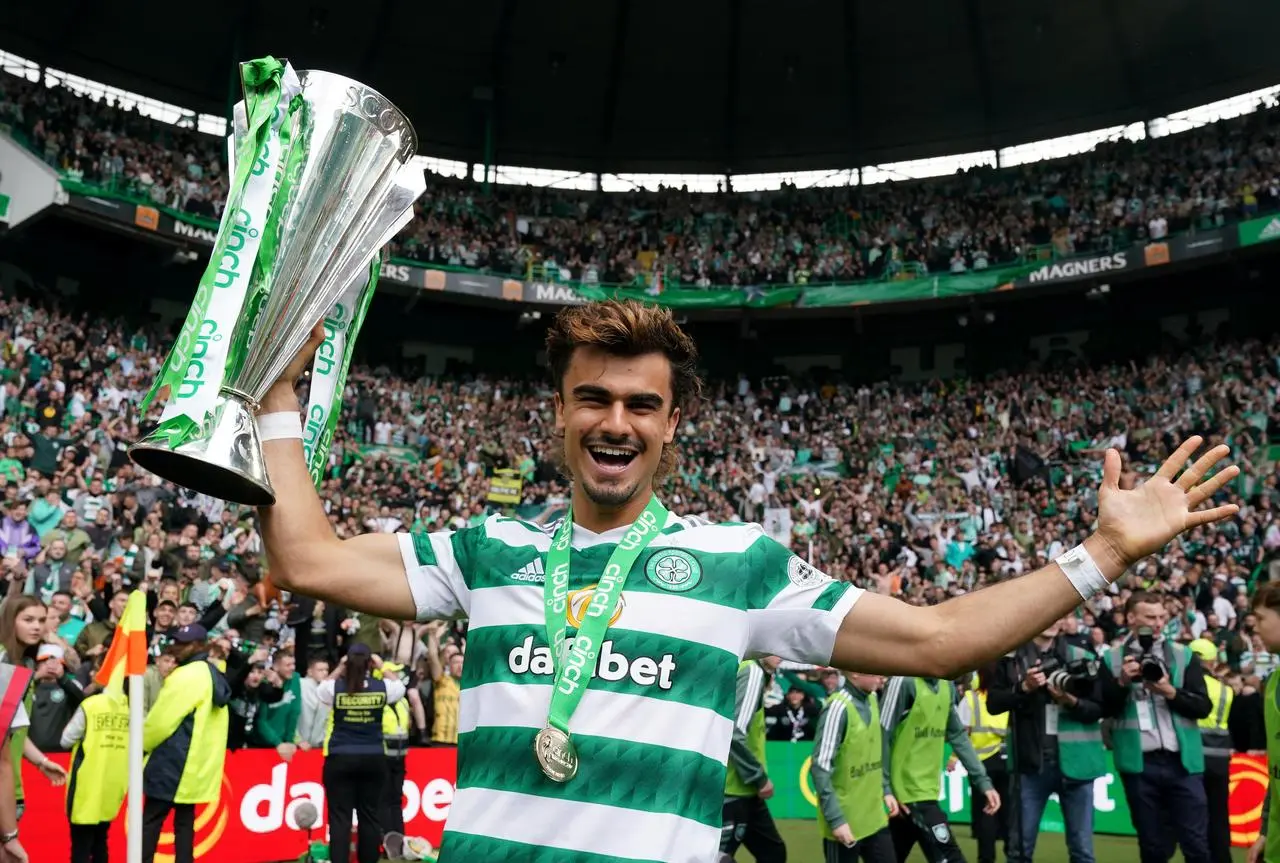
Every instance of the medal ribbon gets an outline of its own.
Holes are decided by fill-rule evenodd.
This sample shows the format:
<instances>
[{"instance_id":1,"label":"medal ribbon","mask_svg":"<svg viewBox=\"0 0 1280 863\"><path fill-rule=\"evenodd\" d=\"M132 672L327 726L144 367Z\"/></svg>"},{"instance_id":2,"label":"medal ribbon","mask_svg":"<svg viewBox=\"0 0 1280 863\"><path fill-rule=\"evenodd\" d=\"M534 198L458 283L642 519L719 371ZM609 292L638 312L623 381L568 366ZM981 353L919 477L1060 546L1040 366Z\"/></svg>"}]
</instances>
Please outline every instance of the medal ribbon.
<instances>
[{"instance_id":1,"label":"medal ribbon","mask_svg":"<svg viewBox=\"0 0 1280 863\"><path fill-rule=\"evenodd\" d=\"M569 720L585 693L598 658L601 641L618 606L627 577L638 556L665 527L667 510L654 494L640 516L630 527L615 549L589 600L577 634L566 653L567 603L570 568L570 552L573 522L571 508L555 534L545 562L544 600L547 635L554 671L553 691L549 707L548 724L567 735Z\"/></svg>"}]
</instances>

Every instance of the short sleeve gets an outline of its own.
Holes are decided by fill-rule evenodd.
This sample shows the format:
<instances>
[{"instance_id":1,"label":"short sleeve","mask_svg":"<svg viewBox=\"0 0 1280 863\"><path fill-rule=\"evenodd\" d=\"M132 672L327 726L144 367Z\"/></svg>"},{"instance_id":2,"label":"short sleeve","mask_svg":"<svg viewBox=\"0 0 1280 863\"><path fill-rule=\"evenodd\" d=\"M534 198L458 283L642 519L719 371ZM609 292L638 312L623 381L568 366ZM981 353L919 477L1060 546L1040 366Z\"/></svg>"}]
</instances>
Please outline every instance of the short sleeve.
<instances>
[{"instance_id":1,"label":"short sleeve","mask_svg":"<svg viewBox=\"0 0 1280 863\"><path fill-rule=\"evenodd\" d=\"M416 620L455 619L469 616L470 592L464 574L469 544L468 533L478 528L469 528L462 531L413 532L397 534L402 558L416 610Z\"/></svg>"},{"instance_id":2,"label":"short sleeve","mask_svg":"<svg viewBox=\"0 0 1280 863\"><path fill-rule=\"evenodd\" d=\"M832 579L768 536L757 525L750 525L755 537L745 552L748 559L747 576L750 580L748 591L748 656L776 655L784 659L821 665L829 665L838 630L844 618L864 591L851 584Z\"/></svg>"}]
</instances>

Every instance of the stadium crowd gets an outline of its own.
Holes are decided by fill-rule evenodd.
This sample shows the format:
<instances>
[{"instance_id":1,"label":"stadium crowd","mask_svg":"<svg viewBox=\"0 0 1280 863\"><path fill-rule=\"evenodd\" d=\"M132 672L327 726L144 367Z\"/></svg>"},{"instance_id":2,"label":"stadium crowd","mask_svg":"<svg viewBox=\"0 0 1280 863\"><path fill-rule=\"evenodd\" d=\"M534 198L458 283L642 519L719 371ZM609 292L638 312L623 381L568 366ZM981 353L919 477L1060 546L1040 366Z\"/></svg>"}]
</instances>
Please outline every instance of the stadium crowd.
<instances>
[{"instance_id":1,"label":"stadium crowd","mask_svg":"<svg viewBox=\"0 0 1280 863\"><path fill-rule=\"evenodd\" d=\"M1125 483L1134 484L1188 433L1231 444L1244 473L1223 494L1241 505L1240 518L1174 543L1091 602L1069 626L1079 644L1098 650L1125 638L1123 602L1133 589L1152 589L1164 596L1174 640L1210 639L1221 651L1211 670L1237 691L1231 734L1239 752L1265 750L1261 684L1280 660L1263 647L1248 612L1250 587L1280 575L1280 490L1273 447L1280 424L1280 338L1268 342L1220 343L1122 366L1049 368L994 380L860 386L786 378L712 381L704 406L679 429L681 464L661 492L672 509L717 520L753 520L832 576L915 603L930 603L1038 568L1083 539L1093 524L1102 450L1111 445L1125 453ZM38 671L30 737L45 753L65 750L61 733L109 643L129 589L148 593L149 702L173 667L163 650L177 629L199 623L227 663L235 694L230 746L275 747L283 756L322 744L325 708L314 692L349 646L357 643L409 670L414 744L455 744L465 625L381 620L282 592L270 582L253 513L180 490L133 468L125 451L148 421L135 407L154 379L171 335L30 300L0 298L1 475L5 481L0 524L0 646L8 657L31 655ZM1113 144L1076 159L917 183L742 195L693 195L675 190L614 196L500 187L491 199L469 182L434 180L415 221L397 241L400 254L427 262L519 273L544 266L587 280L632 281L660 268L686 283L739 285L867 278L910 264L936 269L994 267L1049 242L1068 254L1280 207L1275 109L1142 145ZM559 514L569 488L555 468L551 394L542 381L462 377L404 380L381 368L356 368L348 380L347 409L320 493L338 535L461 527L486 517L493 471L510 468L522 479L520 514L545 519ZM105 184L186 212L217 217L226 184L215 141L111 106L2 76L0 122L14 126L47 161L77 180ZM820 669L784 667L769 696L770 738L807 739L829 679ZM16 624L27 608L45 616L38 635Z\"/></svg>"},{"instance_id":2,"label":"stadium crowd","mask_svg":"<svg viewBox=\"0 0 1280 863\"><path fill-rule=\"evenodd\" d=\"M1233 344L1122 367L1035 372L996 381L850 387L783 379L715 383L702 409L680 428L681 465L662 492L672 508L718 520L755 520L831 575L920 604L1041 567L1089 532L1103 447L1118 446L1126 455L1126 482L1137 482L1175 438L1193 432L1233 445L1245 473L1230 492L1243 505L1239 520L1175 545L1139 566L1121 590L1095 600L1080 621L1081 633L1098 646L1124 635L1117 609L1128 587L1151 586L1166 592L1178 638L1210 637L1222 647L1224 666L1241 686L1257 686L1278 660L1260 649L1245 613L1249 585L1280 567L1280 489L1268 446L1278 422L1280 341ZM449 742L456 729L456 689L432 692L464 640L465 629L381 621L278 592L265 574L253 514L177 489L135 470L125 454L142 421L135 406L157 371L163 339L143 330L9 299L0 301L4 515L0 530L4 590L50 607L42 641L61 648L56 660L86 686L131 586L148 589L154 653L176 627L200 621L269 685L285 685L291 675L324 677L312 660L334 663L347 643L360 642L417 670L421 710L414 710L418 739ZM338 534L463 527L497 508L486 499L493 470L510 467L523 478L521 512L554 517L568 490L554 466L550 392L539 382L477 378L405 380L366 368L351 375L346 424L337 436L322 494ZM258 706L251 697L236 706L246 725L237 743L278 746L315 716L297 715L283 738L252 723ZM31 719L55 743L64 701L47 698ZM0 641L19 654L10 616L0 618Z\"/></svg>"},{"instance_id":3,"label":"stadium crowd","mask_svg":"<svg viewBox=\"0 0 1280 863\"><path fill-rule=\"evenodd\" d=\"M1123 139L1078 156L999 170L983 168L933 180L800 190L791 184L776 192L695 194L676 188L611 195L497 184L488 195L473 181L436 177L416 207L417 217L392 244L394 254L426 263L544 279L629 284L650 283L658 273L666 283L688 286L755 286L856 281L908 272L961 272L1018 261L1047 246L1060 255L1103 250L1190 229L1204 228L1280 207L1277 138L1280 110L1265 106L1263 110L1186 132L1133 143ZM39 156L71 178L133 195L174 209L209 217L219 216L227 188L222 141L141 116L125 107L0 73L0 124L16 129Z\"/></svg>"}]
</instances>

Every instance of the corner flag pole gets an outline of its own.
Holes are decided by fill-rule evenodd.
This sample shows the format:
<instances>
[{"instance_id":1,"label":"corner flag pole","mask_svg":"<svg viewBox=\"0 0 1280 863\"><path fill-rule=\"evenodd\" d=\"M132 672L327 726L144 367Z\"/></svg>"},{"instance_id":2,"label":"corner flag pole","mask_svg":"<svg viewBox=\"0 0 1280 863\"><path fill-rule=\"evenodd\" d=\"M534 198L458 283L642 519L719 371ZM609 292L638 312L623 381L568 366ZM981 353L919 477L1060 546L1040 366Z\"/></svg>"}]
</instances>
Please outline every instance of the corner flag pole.
<instances>
[{"instance_id":1,"label":"corner flag pole","mask_svg":"<svg viewBox=\"0 0 1280 863\"><path fill-rule=\"evenodd\" d=\"M144 724L145 720L143 679L147 661L146 620L146 593L135 589L130 595L115 631L111 646L94 680L111 696L123 698L126 677L128 682L129 716L129 732L127 816L127 863L142 863L143 762Z\"/></svg>"},{"instance_id":2,"label":"corner flag pole","mask_svg":"<svg viewBox=\"0 0 1280 863\"><path fill-rule=\"evenodd\" d=\"M129 692L129 767L127 804L127 863L142 863L143 811L143 729L145 720L144 705L145 699L143 674L130 674L128 678Z\"/></svg>"}]
</instances>

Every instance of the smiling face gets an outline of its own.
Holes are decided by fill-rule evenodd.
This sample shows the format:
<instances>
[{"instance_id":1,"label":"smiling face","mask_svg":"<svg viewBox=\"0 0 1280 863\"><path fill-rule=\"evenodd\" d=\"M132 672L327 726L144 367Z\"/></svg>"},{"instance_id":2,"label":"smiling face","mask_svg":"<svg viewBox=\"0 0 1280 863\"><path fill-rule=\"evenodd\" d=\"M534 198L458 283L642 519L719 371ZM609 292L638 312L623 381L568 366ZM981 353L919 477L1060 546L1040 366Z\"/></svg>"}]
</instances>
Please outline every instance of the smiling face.
<instances>
[{"instance_id":1,"label":"smiling face","mask_svg":"<svg viewBox=\"0 0 1280 863\"><path fill-rule=\"evenodd\" d=\"M557 433L564 436L565 462L585 500L599 508L611 511L637 509L645 504L660 462L664 445L672 443L681 413L674 406L671 388L671 364L662 353L649 353L636 356L616 356L594 346L575 349L564 376L561 391L555 395Z\"/></svg>"}]
</instances>

